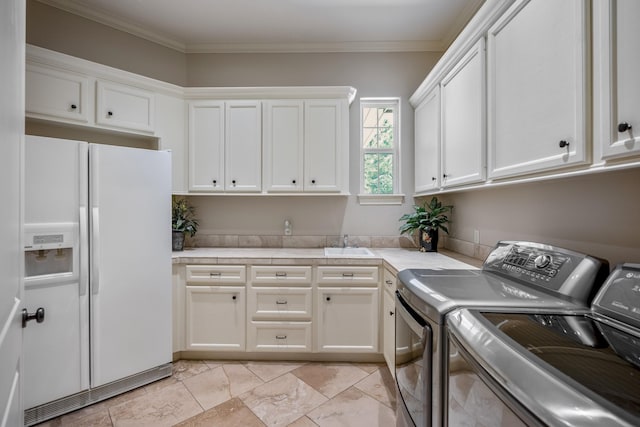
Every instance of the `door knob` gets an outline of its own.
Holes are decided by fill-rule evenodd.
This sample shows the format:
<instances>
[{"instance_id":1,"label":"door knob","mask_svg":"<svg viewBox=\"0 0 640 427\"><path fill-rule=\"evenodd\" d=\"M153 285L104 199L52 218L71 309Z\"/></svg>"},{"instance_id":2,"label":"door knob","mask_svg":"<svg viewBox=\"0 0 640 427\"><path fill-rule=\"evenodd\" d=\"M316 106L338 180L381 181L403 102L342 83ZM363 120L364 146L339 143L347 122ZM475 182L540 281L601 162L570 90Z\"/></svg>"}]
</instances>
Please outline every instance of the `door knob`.
<instances>
[{"instance_id":1,"label":"door knob","mask_svg":"<svg viewBox=\"0 0 640 427\"><path fill-rule=\"evenodd\" d=\"M36 313L28 313L26 308L22 310L22 328L26 328L28 321L34 320L38 323L44 322L45 318L45 309L41 307L36 310Z\"/></svg>"},{"instance_id":2,"label":"door knob","mask_svg":"<svg viewBox=\"0 0 640 427\"><path fill-rule=\"evenodd\" d=\"M632 129L632 125L626 122L621 122L623 123L618 124L618 132L620 132L621 133Z\"/></svg>"}]
</instances>

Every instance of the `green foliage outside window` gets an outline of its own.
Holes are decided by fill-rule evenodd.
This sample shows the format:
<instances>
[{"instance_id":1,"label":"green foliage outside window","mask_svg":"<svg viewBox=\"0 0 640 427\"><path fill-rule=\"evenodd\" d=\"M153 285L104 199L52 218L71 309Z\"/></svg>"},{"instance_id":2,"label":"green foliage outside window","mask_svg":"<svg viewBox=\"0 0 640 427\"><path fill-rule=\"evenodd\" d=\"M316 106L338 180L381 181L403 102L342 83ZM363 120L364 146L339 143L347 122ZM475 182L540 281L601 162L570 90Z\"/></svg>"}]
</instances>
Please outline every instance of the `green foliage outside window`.
<instances>
[{"instance_id":1,"label":"green foliage outside window","mask_svg":"<svg viewBox=\"0 0 640 427\"><path fill-rule=\"evenodd\" d=\"M393 194L394 190L393 173L394 157L393 153L394 143L393 137L394 135L393 120L394 114L392 108L385 107L383 108L364 108L363 133L363 142L365 151L364 158L364 192L370 194Z\"/></svg>"}]
</instances>

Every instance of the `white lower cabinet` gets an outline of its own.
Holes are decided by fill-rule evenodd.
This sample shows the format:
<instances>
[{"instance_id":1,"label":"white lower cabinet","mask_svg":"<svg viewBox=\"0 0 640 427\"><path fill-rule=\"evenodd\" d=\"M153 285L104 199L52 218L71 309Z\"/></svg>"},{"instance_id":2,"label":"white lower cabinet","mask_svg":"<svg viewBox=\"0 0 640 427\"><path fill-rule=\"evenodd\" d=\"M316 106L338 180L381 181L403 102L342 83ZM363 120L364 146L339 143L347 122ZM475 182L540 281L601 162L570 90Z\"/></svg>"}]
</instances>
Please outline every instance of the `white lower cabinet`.
<instances>
[{"instance_id":1,"label":"white lower cabinet","mask_svg":"<svg viewBox=\"0 0 640 427\"><path fill-rule=\"evenodd\" d=\"M245 351L246 312L246 290L244 282L246 275L244 266L215 266L187 265L186 270L186 329L185 346L186 350Z\"/></svg>"},{"instance_id":2,"label":"white lower cabinet","mask_svg":"<svg viewBox=\"0 0 640 427\"><path fill-rule=\"evenodd\" d=\"M383 353L385 361L392 375L395 376L395 305L396 275L388 269L384 269L384 274L382 319L383 329Z\"/></svg>"},{"instance_id":3,"label":"white lower cabinet","mask_svg":"<svg viewBox=\"0 0 640 427\"><path fill-rule=\"evenodd\" d=\"M357 353L368 352L373 353L378 351L379 295L379 288L357 287L328 287L317 289L316 316L316 351L342 353L342 352Z\"/></svg>"},{"instance_id":4,"label":"white lower cabinet","mask_svg":"<svg viewBox=\"0 0 640 427\"><path fill-rule=\"evenodd\" d=\"M310 352L312 348L312 334L311 321L301 322L252 321L248 326L247 350L259 352L265 351L276 352Z\"/></svg>"}]
</instances>

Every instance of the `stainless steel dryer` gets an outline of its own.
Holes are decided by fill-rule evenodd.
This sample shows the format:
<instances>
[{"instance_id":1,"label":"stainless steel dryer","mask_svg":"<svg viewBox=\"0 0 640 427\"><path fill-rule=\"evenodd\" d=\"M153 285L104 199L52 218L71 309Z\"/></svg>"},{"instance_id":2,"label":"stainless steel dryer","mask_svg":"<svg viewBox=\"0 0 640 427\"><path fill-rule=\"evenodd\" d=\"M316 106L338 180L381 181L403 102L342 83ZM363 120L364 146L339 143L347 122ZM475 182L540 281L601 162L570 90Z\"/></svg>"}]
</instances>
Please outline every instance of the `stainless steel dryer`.
<instances>
[{"instance_id":1,"label":"stainless steel dryer","mask_svg":"<svg viewBox=\"0 0 640 427\"><path fill-rule=\"evenodd\" d=\"M583 315L571 315L549 311L545 313L523 313L518 310L502 313L462 309L447 316L451 351L448 366L448 408L446 416L450 425L518 426L545 425L596 427L607 426L640 426L640 264L622 264L615 269L594 300L591 311Z\"/></svg>"},{"instance_id":2,"label":"stainless steel dryer","mask_svg":"<svg viewBox=\"0 0 640 427\"><path fill-rule=\"evenodd\" d=\"M461 307L480 308L490 311L504 311L506 307L532 313L548 310L559 312L577 313L587 311L591 298L608 274L608 263L592 257L561 248L530 242L503 241L498 243L485 261L481 270L405 270L400 272L396 301L396 381L398 390L397 426L424 427L445 425L446 372L444 368L448 358L448 352L445 317L451 311Z\"/></svg>"}]
</instances>

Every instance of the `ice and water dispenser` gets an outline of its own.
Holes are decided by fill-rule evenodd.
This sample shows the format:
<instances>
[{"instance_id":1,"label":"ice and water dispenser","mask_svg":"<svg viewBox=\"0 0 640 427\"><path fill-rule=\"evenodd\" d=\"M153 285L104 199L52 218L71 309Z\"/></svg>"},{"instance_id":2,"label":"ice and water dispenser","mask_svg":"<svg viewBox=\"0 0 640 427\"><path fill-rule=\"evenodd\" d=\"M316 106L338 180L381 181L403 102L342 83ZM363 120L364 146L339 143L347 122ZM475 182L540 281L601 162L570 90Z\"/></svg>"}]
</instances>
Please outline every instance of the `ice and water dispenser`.
<instances>
[{"instance_id":1,"label":"ice and water dispenser","mask_svg":"<svg viewBox=\"0 0 640 427\"><path fill-rule=\"evenodd\" d=\"M25 279L26 283L39 281L54 282L73 278L77 271L74 252L77 247L77 224L71 223L64 223L60 224L25 224Z\"/></svg>"}]
</instances>

